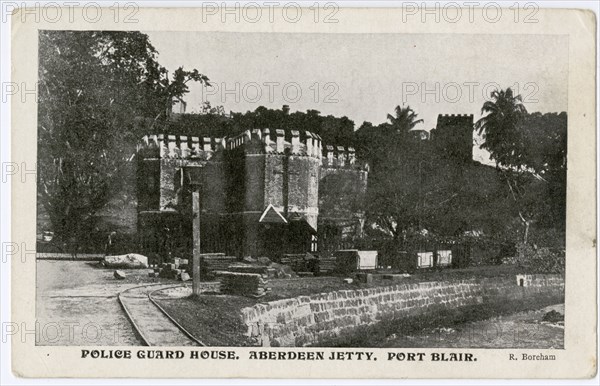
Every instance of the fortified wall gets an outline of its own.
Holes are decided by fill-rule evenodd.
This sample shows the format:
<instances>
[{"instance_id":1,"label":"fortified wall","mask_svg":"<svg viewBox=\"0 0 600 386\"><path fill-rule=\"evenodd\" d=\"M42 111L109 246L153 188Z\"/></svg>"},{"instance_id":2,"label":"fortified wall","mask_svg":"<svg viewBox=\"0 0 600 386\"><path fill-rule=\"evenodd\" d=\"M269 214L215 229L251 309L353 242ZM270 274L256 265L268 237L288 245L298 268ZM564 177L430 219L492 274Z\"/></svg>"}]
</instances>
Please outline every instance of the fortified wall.
<instances>
[{"instance_id":1,"label":"fortified wall","mask_svg":"<svg viewBox=\"0 0 600 386\"><path fill-rule=\"evenodd\" d=\"M202 253L222 252L239 256L273 256L288 253L316 252L318 248L320 223L332 218L339 222L358 224L354 230L360 235L364 221L364 212L359 204L366 193L368 168L356 160L353 148L323 146L321 137L309 131L257 129L245 131L235 137L217 138L204 138L170 135L145 136L138 150L138 225L144 241L145 251L165 253L170 233L185 234L185 244L190 246L192 229L186 214L192 206L190 191L196 189L200 194L199 212L201 220ZM337 245L330 246L333 250L339 247L339 239Z\"/></svg>"},{"instance_id":2,"label":"fortified wall","mask_svg":"<svg viewBox=\"0 0 600 386\"><path fill-rule=\"evenodd\" d=\"M138 151L138 228L144 253L166 256L177 246L177 255L190 257L193 236L191 222L193 218L191 192L197 190L200 198L197 208L200 219L201 253L220 252L236 256L266 256L270 257L309 252L326 254L334 250L354 247L355 241L363 236L365 217L365 198L368 181L368 165L358 161L353 148L324 144L320 136L310 131L271 129L245 131L236 136L221 138L204 138L173 135L153 135L144 137ZM473 156L473 115L452 115L438 115L437 127L429 133L415 133L440 157L462 165L471 163Z\"/></svg>"},{"instance_id":3,"label":"fortified wall","mask_svg":"<svg viewBox=\"0 0 600 386\"><path fill-rule=\"evenodd\" d=\"M422 315L438 311L486 303L507 302L530 298L549 298L558 303L564 300L564 277L557 275L525 275L517 278L503 278L479 280L465 280L458 282L430 282L411 284L400 284L384 287L338 291L269 302L242 309L242 319L247 327L247 335L255 339L261 346L283 346L287 347L317 345L322 342L333 340L362 326L372 325L381 321Z\"/></svg>"}]
</instances>

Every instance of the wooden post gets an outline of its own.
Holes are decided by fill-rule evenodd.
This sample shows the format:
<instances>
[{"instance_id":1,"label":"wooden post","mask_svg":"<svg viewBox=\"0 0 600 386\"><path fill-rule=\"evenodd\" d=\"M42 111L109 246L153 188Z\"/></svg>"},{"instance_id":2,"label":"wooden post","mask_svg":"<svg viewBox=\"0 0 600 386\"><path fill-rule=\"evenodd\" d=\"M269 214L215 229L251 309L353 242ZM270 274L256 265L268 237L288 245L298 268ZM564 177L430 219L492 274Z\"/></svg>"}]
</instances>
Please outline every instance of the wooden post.
<instances>
[{"instance_id":1,"label":"wooden post","mask_svg":"<svg viewBox=\"0 0 600 386\"><path fill-rule=\"evenodd\" d=\"M200 220L200 196L198 187L194 187L192 194L192 203L193 225L193 294L196 295L200 294L200 273L201 257Z\"/></svg>"}]
</instances>

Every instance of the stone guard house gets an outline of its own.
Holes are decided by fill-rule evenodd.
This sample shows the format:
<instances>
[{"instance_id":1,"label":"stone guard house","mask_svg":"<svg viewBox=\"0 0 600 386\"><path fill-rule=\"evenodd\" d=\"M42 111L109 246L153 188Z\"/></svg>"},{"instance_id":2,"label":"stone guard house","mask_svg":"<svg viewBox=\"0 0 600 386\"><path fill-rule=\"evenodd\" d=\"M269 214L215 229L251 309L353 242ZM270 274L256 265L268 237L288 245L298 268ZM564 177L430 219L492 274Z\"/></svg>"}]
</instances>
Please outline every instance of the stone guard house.
<instances>
[{"instance_id":1,"label":"stone guard house","mask_svg":"<svg viewBox=\"0 0 600 386\"><path fill-rule=\"evenodd\" d=\"M362 238L365 219L365 200L369 166L356 160L354 149L322 143L321 137L309 131L259 129L246 131L234 137L204 138L170 135L147 135L138 149L138 229L143 254L155 254L164 259L170 252L182 257L191 255L196 239L201 253L224 253L231 256L265 256L276 259L285 254L315 253L324 256L338 249L353 248L357 239ZM414 130L414 138L438 157L460 165L473 164L473 115L440 115L435 129L428 132Z\"/></svg>"},{"instance_id":2,"label":"stone guard house","mask_svg":"<svg viewBox=\"0 0 600 386\"><path fill-rule=\"evenodd\" d=\"M258 129L232 137L220 138L203 138L172 135L147 135L138 149L138 226L143 252L149 255L156 254L164 258L169 251L178 256L191 256L196 233L201 253L222 253L235 256L265 256L276 259L284 254L314 253L323 254L337 249L352 247L353 241L362 236L365 218L364 205L368 174L368 165L357 162L353 149L339 146L323 145L320 136L310 132Z\"/></svg>"}]
</instances>

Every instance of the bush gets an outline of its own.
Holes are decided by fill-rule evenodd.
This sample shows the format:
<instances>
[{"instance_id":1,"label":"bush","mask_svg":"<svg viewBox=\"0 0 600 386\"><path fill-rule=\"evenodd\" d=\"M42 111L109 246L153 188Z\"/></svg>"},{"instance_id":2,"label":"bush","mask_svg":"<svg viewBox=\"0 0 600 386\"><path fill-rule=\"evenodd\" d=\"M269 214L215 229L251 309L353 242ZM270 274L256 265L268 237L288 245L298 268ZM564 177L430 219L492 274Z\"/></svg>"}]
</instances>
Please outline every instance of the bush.
<instances>
[{"instance_id":1,"label":"bush","mask_svg":"<svg viewBox=\"0 0 600 386\"><path fill-rule=\"evenodd\" d=\"M517 245L517 255L514 262L519 266L524 268L528 271L534 273L557 273L564 274L565 268L565 251L562 249L556 249L545 247L538 247L534 244L529 244L521 243Z\"/></svg>"}]
</instances>

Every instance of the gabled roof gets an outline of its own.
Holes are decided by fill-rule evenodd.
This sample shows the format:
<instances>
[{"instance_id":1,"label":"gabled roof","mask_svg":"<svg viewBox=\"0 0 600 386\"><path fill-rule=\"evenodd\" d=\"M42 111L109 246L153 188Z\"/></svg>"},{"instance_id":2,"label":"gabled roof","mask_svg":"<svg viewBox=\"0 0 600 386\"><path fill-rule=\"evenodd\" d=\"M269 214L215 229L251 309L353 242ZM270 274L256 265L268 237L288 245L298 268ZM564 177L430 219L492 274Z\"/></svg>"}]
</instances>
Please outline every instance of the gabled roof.
<instances>
[{"instance_id":1,"label":"gabled roof","mask_svg":"<svg viewBox=\"0 0 600 386\"><path fill-rule=\"evenodd\" d=\"M290 224L296 224L306 229L310 233L316 236L317 232L310 224L309 224L305 217L297 213L292 213L288 218Z\"/></svg>"},{"instance_id":2,"label":"gabled roof","mask_svg":"<svg viewBox=\"0 0 600 386\"><path fill-rule=\"evenodd\" d=\"M283 215L276 210L273 206L272 204L269 204L262 214L259 220L259 223L270 223L283 224L287 224L288 222L283 216Z\"/></svg>"}]
</instances>

